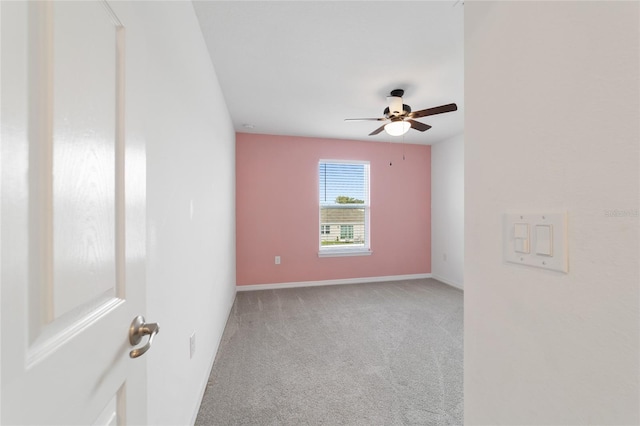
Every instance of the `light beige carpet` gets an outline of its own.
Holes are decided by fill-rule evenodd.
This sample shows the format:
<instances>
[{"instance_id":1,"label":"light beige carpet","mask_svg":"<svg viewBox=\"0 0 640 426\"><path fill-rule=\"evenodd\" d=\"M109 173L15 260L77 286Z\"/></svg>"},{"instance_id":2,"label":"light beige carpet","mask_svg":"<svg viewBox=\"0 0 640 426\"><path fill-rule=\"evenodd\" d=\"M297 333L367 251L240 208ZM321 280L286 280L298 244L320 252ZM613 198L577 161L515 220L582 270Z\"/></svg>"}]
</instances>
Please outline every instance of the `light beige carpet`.
<instances>
[{"instance_id":1,"label":"light beige carpet","mask_svg":"<svg viewBox=\"0 0 640 426\"><path fill-rule=\"evenodd\" d=\"M238 292L222 340L195 425L461 425L463 421L463 292L433 279L245 292Z\"/></svg>"}]
</instances>

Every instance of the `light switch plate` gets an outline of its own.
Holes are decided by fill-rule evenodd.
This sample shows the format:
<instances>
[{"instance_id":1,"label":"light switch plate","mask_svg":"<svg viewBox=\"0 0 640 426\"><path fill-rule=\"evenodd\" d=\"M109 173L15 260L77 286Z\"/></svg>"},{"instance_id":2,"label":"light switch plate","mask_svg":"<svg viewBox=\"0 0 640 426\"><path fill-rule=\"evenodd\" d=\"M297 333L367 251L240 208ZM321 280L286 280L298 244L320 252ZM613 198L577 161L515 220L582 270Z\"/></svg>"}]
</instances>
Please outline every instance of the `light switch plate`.
<instances>
[{"instance_id":1,"label":"light switch plate","mask_svg":"<svg viewBox=\"0 0 640 426\"><path fill-rule=\"evenodd\" d=\"M556 212L552 213L504 213L503 248L504 260L507 262L530 266L567 273L568 269L567 224L567 212ZM547 233L529 232L529 248L528 253L520 253L521 247L517 243L515 234L516 224L522 224L527 223L529 230L545 229L536 226L550 226L549 241L538 240L539 235L547 235Z\"/></svg>"}]
</instances>

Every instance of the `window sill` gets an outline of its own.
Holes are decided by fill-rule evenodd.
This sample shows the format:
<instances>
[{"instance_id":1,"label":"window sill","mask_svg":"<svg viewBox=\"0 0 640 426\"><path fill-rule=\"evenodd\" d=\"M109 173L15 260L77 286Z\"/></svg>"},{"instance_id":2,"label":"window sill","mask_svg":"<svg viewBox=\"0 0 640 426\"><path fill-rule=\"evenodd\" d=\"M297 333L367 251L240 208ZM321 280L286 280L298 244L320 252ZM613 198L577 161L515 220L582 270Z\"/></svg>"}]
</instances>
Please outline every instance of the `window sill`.
<instances>
[{"instance_id":1,"label":"window sill","mask_svg":"<svg viewBox=\"0 0 640 426\"><path fill-rule=\"evenodd\" d=\"M372 254L372 251L370 249L366 249L345 249L325 250L318 252L318 257L335 257L356 256L367 256Z\"/></svg>"}]
</instances>

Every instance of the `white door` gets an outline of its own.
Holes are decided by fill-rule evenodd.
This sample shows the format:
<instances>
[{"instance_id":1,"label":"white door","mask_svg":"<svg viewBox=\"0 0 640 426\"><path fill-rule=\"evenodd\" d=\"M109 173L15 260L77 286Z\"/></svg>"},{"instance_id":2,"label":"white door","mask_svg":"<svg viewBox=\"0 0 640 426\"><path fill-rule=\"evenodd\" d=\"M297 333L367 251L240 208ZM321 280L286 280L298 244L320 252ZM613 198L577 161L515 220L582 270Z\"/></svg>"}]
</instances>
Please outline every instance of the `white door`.
<instances>
[{"instance_id":1,"label":"white door","mask_svg":"<svg viewBox=\"0 0 640 426\"><path fill-rule=\"evenodd\" d=\"M1 241L1 424L83 424L144 424L146 420L146 358L149 354L134 359L130 357L129 327L134 317L145 312L145 142L131 129L138 125L130 112L130 95L138 88L126 78L129 73L126 50L128 45L126 21L104 1L48 2L0 2L1 26ZM138 346L143 346L150 337L145 335Z\"/></svg>"}]
</instances>

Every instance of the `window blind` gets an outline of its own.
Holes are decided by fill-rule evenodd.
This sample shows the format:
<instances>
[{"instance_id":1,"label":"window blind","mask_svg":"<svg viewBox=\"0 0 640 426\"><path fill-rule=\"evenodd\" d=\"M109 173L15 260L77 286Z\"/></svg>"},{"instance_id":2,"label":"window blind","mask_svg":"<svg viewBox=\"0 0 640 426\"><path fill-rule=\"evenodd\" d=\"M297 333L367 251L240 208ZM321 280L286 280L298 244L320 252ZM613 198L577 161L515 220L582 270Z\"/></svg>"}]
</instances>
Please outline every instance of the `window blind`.
<instances>
[{"instance_id":1,"label":"window blind","mask_svg":"<svg viewBox=\"0 0 640 426\"><path fill-rule=\"evenodd\" d=\"M369 164L364 162L349 162L319 161L319 199L320 213L319 234L321 250L352 249L369 248Z\"/></svg>"}]
</instances>

